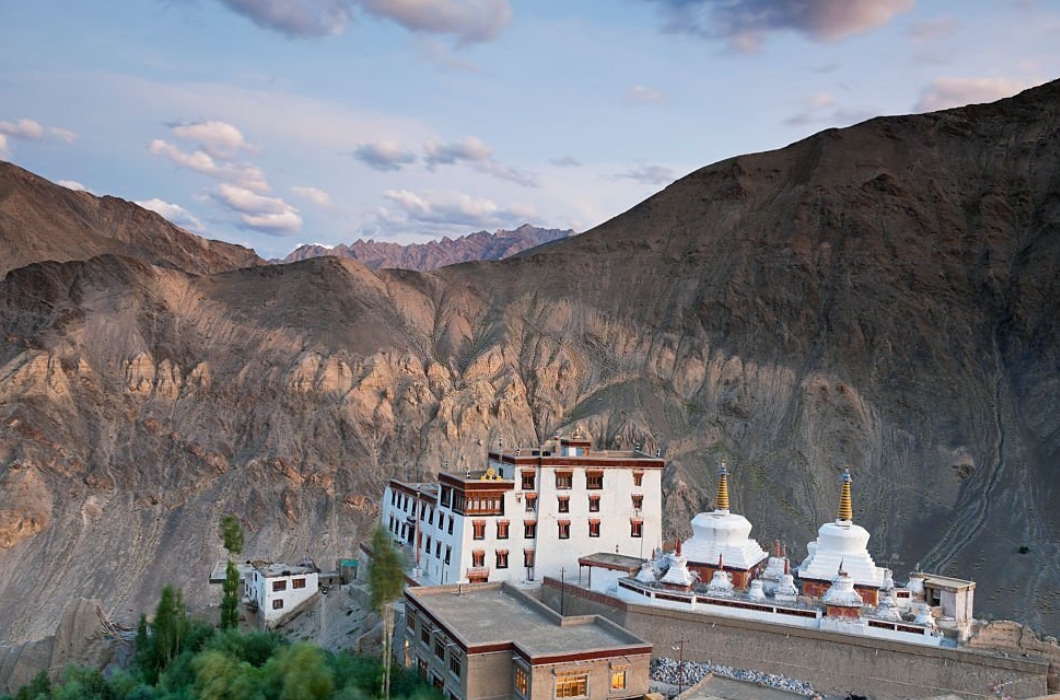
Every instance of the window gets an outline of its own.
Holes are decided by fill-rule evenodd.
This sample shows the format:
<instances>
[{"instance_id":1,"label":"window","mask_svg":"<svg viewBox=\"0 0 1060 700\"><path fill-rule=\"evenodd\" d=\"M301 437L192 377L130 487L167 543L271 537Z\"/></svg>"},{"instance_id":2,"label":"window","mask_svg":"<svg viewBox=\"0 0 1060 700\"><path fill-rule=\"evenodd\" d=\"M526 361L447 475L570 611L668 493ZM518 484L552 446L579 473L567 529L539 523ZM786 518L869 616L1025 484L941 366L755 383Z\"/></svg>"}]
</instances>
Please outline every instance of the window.
<instances>
[{"instance_id":1,"label":"window","mask_svg":"<svg viewBox=\"0 0 1060 700\"><path fill-rule=\"evenodd\" d=\"M633 494L631 498L632 498L632 504L635 509L643 509L643 494Z\"/></svg>"},{"instance_id":2,"label":"window","mask_svg":"<svg viewBox=\"0 0 1060 700\"><path fill-rule=\"evenodd\" d=\"M426 680L428 671L428 662L424 659L418 659L418 674L421 679Z\"/></svg>"},{"instance_id":3,"label":"window","mask_svg":"<svg viewBox=\"0 0 1060 700\"><path fill-rule=\"evenodd\" d=\"M462 659L460 655L452 652L451 651L449 661L449 669L452 674L459 678L462 672Z\"/></svg>"},{"instance_id":4,"label":"window","mask_svg":"<svg viewBox=\"0 0 1060 700\"><path fill-rule=\"evenodd\" d=\"M633 478L634 486L640 487L642 485L644 473L638 471L633 473Z\"/></svg>"},{"instance_id":5,"label":"window","mask_svg":"<svg viewBox=\"0 0 1060 700\"><path fill-rule=\"evenodd\" d=\"M413 612L409 612L406 616L406 626L409 630L414 631L415 627L416 620L416 616Z\"/></svg>"},{"instance_id":6,"label":"window","mask_svg":"<svg viewBox=\"0 0 1060 700\"><path fill-rule=\"evenodd\" d=\"M485 553L484 550L474 550L472 554L472 568L482 568L484 565L484 557Z\"/></svg>"},{"instance_id":7,"label":"window","mask_svg":"<svg viewBox=\"0 0 1060 700\"><path fill-rule=\"evenodd\" d=\"M450 514L448 521L448 534L452 535L453 533L455 517Z\"/></svg>"},{"instance_id":8,"label":"window","mask_svg":"<svg viewBox=\"0 0 1060 700\"><path fill-rule=\"evenodd\" d=\"M533 512L536 503L537 495L536 493L526 493L526 512Z\"/></svg>"},{"instance_id":9,"label":"window","mask_svg":"<svg viewBox=\"0 0 1060 700\"><path fill-rule=\"evenodd\" d=\"M570 520L557 520L558 530L558 539L570 539Z\"/></svg>"},{"instance_id":10,"label":"window","mask_svg":"<svg viewBox=\"0 0 1060 700\"><path fill-rule=\"evenodd\" d=\"M555 698L575 698L587 696L588 675L584 673L576 674L560 674L556 676L555 685Z\"/></svg>"},{"instance_id":11,"label":"window","mask_svg":"<svg viewBox=\"0 0 1060 700\"><path fill-rule=\"evenodd\" d=\"M524 566L528 568L534 567L535 557L535 549L524 549Z\"/></svg>"},{"instance_id":12,"label":"window","mask_svg":"<svg viewBox=\"0 0 1060 700\"><path fill-rule=\"evenodd\" d=\"M306 582L305 578L296 578L292 580L292 589L304 589L306 586Z\"/></svg>"},{"instance_id":13,"label":"window","mask_svg":"<svg viewBox=\"0 0 1060 700\"><path fill-rule=\"evenodd\" d=\"M556 481L556 489L568 490L572 488L573 476L572 472L568 471L557 471L555 475Z\"/></svg>"},{"instance_id":14,"label":"window","mask_svg":"<svg viewBox=\"0 0 1060 700\"><path fill-rule=\"evenodd\" d=\"M625 690L627 687L627 670L620 670L612 669L611 676L611 690L616 691Z\"/></svg>"},{"instance_id":15,"label":"window","mask_svg":"<svg viewBox=\"0 0 1060 700\"><path fill-rule=\"evenodd\" d=\"M524 523L524 539L532 539L536 538L536 521L532 520L525 520Z\"/></svg>"},{"instance_id":16,"label":"window","mask_svg":"<svg viewBox=\"0 0 1060 700\"><path fill-rule=\"evenodd\" d=\"M568 513L570 510L570 502L569 496L558 496L558 512L563 513Z\"/></svg>"},{"instance_id":17,"label":"window","mask_svg":"<svg viewBox=\"0 0 1060 700\"><path fill-rule=\"evenodd\" d=\"M440 638L435 640L434 647L434 652L435 656L439 659L444 659L445 655L445 646L442 640Z\"/></svg>"},{"instance_id":18,"label":"window","mask_svg":"<svg viewBox=\"0 0 1060 700\"><path fill-rule=\"evenodd\" d=\"M600 495L589 495L589 512L600 512Z\"/></svg>"},{"instance_id":19,"label":"window","mask_svg":"<svg viewBox=\"0 0 1060 700\"><path fill-rule=\"evenodd\" d=\"M481 540L485 539L485 532L486 522L483 520L475 520L473 523L473 540Z\"/></svg>"},{"instance_id":20,"label":"window","mask_svg":"<svg viewBox=\"0 0 1060 700\"><path fill-rule=\"evenodd\" d=\"M442 543L440 540L436 542L435 553L435 558L440 560L441 556L441 551Z\"/></svg>"},{"instance_id":21,"label":"window","mask_svg":"<svg viewBox=\"0 0 1060 700\"><path fill-rule=\"evenodd\" d=\"M421 627L421 642L429 646L431 637L430 631L425 624L424 626Z\"/></svg>"},{"instance_id":22,"label":"window","mask_svg":"<svg viewBox=\"0 0 1060 700\"><path fill-rule=\"evenodd\" d=\"M283 609L284 605L283 599L274 599L272 602L272 609L276 610Z\"/></svg>"},{"instance_id":23,"label":"window","mask_svg":"<svg viewBox=\"0 0 1060 700\"><path fill-rule=\"evenodd\" d=\"M451 561L451 545L446 545L445 555L444 562L447 566Z\"/></svg>"},{"instance_id":24,"label":"window","mask_svg":"<svg viewBox=\"0 0 1060 700\"><path fill-rule=\"evenodd\" d=\"M430 549L431 549L432 539L430 536L427 536L425 541L424 552L429 555Z\"/></svg>"},{"instance_id":25,"label":"window","mask_svg":"<svg viewBox=\"0 0 1060 700\"><path fill-rule=\"evenodd\" d=\"M498 520L497 523L497 532L496 537L500 540L504 540L508 539L509 535L509 528L510 522L507 520Z\"/></svg>"},{"instance_id":26,"label":"window","mask_svg":"<svg viewBox=\"0 0 1060 700\"><path fill-rule=\"evenodd\" d=\"M590 519L588 522L588 530L590 538L599 538L601 529L601 521L598 519Z\"/></svg>"},{"instance_id":27,"label":"window","mask_svg":"<svg viewBox=\"0 0 1060 700\"><path fill-rule=\"evenodd\" d=\"M643 529L643 519L637 519L635 518L630 520L631 526L631 537L636 538L642 537Z\"/></svg>"},{"instance_id":28,"label":"window","mask_svg":"<svg viewBox=\"0 0 1060 700\"><path fill-rule=\"evenodd\" d=\"M444 485L441 489L441 505L446 508L450 507L451 503L452 495L452 488Z\"/></svg>"},{"instance_id":29,"label":"window","mask_svg":"<svg viewBox=\"0 0 1060 700\"><path fill-rule=\"evenodd\" d=\"M586 488L592 490L599 490L603 489L603 481L604 473L601 471L592 471L586 473Z\"/></svg>"},{"instance_id":30,"label":"window","mask_svg":"<svg viewBox=\"0 0 1060 700\"><path fill-rule=\"evenodd\" d=\"M528 674L527 669L517 664L514 667L514 687L517 693L525 698L528 697Z\"/></svg>"},{"instance_id":31,"label":"window","mask_svg":"<svg viewBox=\"0 0 1060 700\"><path fill-rule=\"evenodd\" d=\"M278 580L273 582L272 587L273 592L281 591L285 591L287 588L287 584L286 580Z\"/></svg>"},{"instance_id":32,"label":"window","mask_svg":"<svg viewBox=\"0 0 1060 700\"><path fill-rule=\"evenodd\" d=\"M536 473L533 471L521 471L521 481L523 490L531 491L535 489L536 485Z\"/></svg>"},{"instance_id":33,"label":"window","mask_svg":"<svg viewBox=\"0 0 1060 700\"><path fill-rule=\"evenodd\" d=\"M496 568L500 569L504 569L508 568L508 550L496 550Z\"/></svg>"}]
</instances>

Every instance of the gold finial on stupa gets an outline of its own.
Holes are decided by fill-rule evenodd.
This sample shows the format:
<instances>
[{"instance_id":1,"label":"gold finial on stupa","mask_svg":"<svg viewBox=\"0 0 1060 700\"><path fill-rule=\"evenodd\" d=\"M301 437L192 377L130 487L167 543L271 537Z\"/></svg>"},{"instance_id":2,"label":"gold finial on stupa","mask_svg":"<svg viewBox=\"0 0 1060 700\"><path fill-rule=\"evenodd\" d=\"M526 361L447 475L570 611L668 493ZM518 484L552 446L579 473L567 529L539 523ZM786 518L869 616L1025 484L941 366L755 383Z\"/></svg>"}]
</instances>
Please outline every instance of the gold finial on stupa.
<instances>
[{"instance_id":1,"label":"gold finial on stupa","mask_svg":"<svg viewBox=\"0 0 1060 700\"><path fill-rule=\"evenodd\" d=\"M730 506L727 478L728 474L726 462L722 462L721 468L719 472L718 487L717 491L716 506L716 510L729 510Z\"/></svg>"},{"instance_id":2,"label":"gold finial on stupa","mask_svg":"<svg viewBox=\"0 0 1060 700\"><path fill-rule=\"evenodd\" d=\"M843 480L838 515L838 520L843 521L852 521L853 517L851 490L852 477L849 468L845 468L843 475Z\"/></svg>"}]
</instances>

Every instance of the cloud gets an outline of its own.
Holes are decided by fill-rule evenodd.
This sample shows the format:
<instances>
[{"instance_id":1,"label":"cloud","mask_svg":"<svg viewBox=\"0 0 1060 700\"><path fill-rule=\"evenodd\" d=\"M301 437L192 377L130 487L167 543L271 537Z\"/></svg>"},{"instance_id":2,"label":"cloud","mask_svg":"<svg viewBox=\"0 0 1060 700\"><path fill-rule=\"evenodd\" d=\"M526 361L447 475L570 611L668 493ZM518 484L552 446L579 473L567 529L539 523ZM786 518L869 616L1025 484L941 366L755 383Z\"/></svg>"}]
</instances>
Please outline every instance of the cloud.
<instances>
[{"instance_id":1,"label":"cloud","mask_svg":"<svg viewBox=\"0 0 1060 700\"><path fill-rule=\"evenodd\" d=\"M352 153L354 158L379 171L383 172L398 171L405 165L416 162L417 156L413 152L401 149L399 145L391 141L379 141L379 142L358 146Z\"/></svg>"},{"instance_id":2,"label":"cloud","mask_svg":"<svg viewBox=\"0 0 1060 700\"><path fill-rule=\"evenodd\" d=\"M199 150L192 153L183 152L180 148L161 139L153 139L149 146L150 153L168 159L177 166L224 181L232 182L246 188L260 192L268 191L269 187L262 171L257 167L247 164L237 164L217 161L213 156L203 150Z\"/></svg>"},{"instance_id":3,"label":"cloud","mask_svg":"<svg viewBox=\"0 0 1060 700\"><path fill-rule=\"evenodd\" d=\"M667 97L664 93L642 85L636 85L629 88L623 96L623 102L627 105L661 104L667 102Z\"/></svg>"},{"instance_id":4,"label":"cloud","mask_svg":"<svg viewBox=\"0 0 1060 700\"><path fill-rule=\"evenodd\" d=\"M346 0L220 0L224 5L263 28L279 32L291 38L307 38L328 36L342 33L349 24L351 17L350 1Z\"/></svg>"},{"instance_id":5,"label":"cloud","mask_svg":"<svg viewBox=\"0 0 1060 700\"><path fill-rule=\"evenodd\" d=\"M477 198L461 192L438 192L429 190L421 194L402 189L385 191L384 196L396 209L381 207L378 211L380 222L385 228L407 230L410 226L425 227L432 230L456 227L490 228L516 225L536 216L532 206L514 205L503 208L488 198Z\"/></svg>"},{"instance_id":6,"label":"cloud","mask_svg":"<svg viewBox=\"0 0 1060 700\"><path fill-rule=\"evenodd\" d=\"M943 77L935 80L923 91L919 100L914 108L917 112L935 111L969 104L990 102L1011 96L1029 87L1028 83L1018 80L999 77L966 78L950 77Z\"/></svg>"},{"instance_id":7,"label":"cloud","mask_svg":"<svg viewBox=\"0 0 1060 700\"><path fill-rule=\"evenodd\" d=\"M211 121L171 125L172 132L179 138L197 143L202 150L214 158L229 159L234 157L241 151L257 152L256 148L247 142L241 131L237 127L224 122Z\"/></svg>"},{"instance_id":8,"label":"cloud","mask_svg":"<svg viewBox=\"0 0 1060 700\"><path fill-rule=\"evenodd\" d=\"M572 156L568 155L552 159L549 162L558 167L578 167L582 165L582 163Z\"/></svg>"},{"instance_id":9,"label":"cloud","mask_svg":"<svg viewBox=\"0 0 1060 700\"><path fill-rule=\"evenodd\" d=\"M166 202L157 198L133 202L141 207L153 211L172 223L194 231L201 232L206 230L201 221L184 208L178 205Z\"/></svg>"},{"instance_id":10,"label":"cloud","mask_svg":"<svg viewBox=\"0 0 1060 700\"><path fill-rule=\"evenodd\" d=\"M296 195L302 198L310 201L324 208L330 207L331 203L330 195L324 191L313 187L303 186L292 186L291 191Z\"/></svg>"},{"instance_id":11,"label":"cloud","mask_svg":"<svg viewBox=\"0 0 1060 700\"><path fill-rule=\"evenodd\" d=\"M511 19L511 8L507 0L220 0L224 5L263 28L281 33L291 38L309 38L331 36L344 32L350 23L355 7L369 15L392 21L413 33L451 35L462 45L485 42L495 38Z\"/></svg>"},{"instance_id":12,"label":"cloud","mask_svg":"<svg viewBox=\"0 0 1060 700\"><path fill-rule=\"evenodd\" d=\"M429 141L424 148L424 161L428 169L434 171L438 165L454 165L466 161L474 170L526 187L538 187L537 177L513 167L502 164L492 158L492 148L480 139L468 136L460 142L440 143L433 140Z\"/></svg>"},{"instance_id":13,"label":"cloud","mask_svg":"<svg viewBox=\"0 0 1060 700\"><path fill-rule=\"evenodd\" d=\"M429 141L425 147L425 159L428 169L433 170L437 165L448 164L454 164L460 161L468 161L474 163L479 163L487 161L492 157L492 149L480 139L473 137L466 137L463 141L444 144L433 141Z\"/></svg>"},{"instance_id":14,"label":"cloud","mask_svg":"<svg viewBox=\"0 0 1060 700\"><path fill-rule=\"evenodd\" d=\"M9 139L25 141L43 141L48 136L66 143L71 143L77 138L74 132L56 127L50 127L46 129L36 121L25 118L14 121L0 121L0 158L8 159L12 157L11 145Z\"/></svg>"},{"instance_id":15,"label":"cloud","mask_svg":"<svg viewBox=\"0 0 1060 700\"><path fill-rule=\"evenodd\" d=\"M654 185L667 184L671 183L677 178L672 169L664 166L641 164L615 176L616 179L628 179L643 184Z\"/></svg>"},{"instance_id":16,"label":"cloud","mask_svg":"<svg viewBox=\"0 0 1060 700\"><path fill-rule=\"evenodd\" d=\"M43 127L38 123L29 119L21 119L16 122L0 121L0 134L23 140L32 140L34 141L43 139L45 132Z\"/></svg>"},{"instance_id":17,"label":"cloud","mask_svg":"<svg viewBox=\"0 0 1060 700\"><path fill-rule=\"evenodd\" d=\"M71 190L75 191L92 192L87 187L78 181L68 180L58 180L56 184L57 184Z\"/></svg>"},{"instance_id":18,"label":"cloud","mask_svg":"<svg viewBox=\"0 0 1060 700\"><path fill-rule=\"evenodd\" d=\"M478 73L478 67L473 63L459 57L439 40L422 38L417 42L416 53L420 59L433 64L445 72Z\"/></svg>"},{"instance_id":19,"label":"cloud","mask_svg":"<svg viewBox=\"0 0 1060 700\"><path fill-rule=\"evenodd\" d=\"M793 31L816 42L832 42L886 25L894 16L912 10L916 0L648 0L660 6L664 15L666 31L694 34L711 39L724 39L737 52L754 52L760 48L767 34L779 31Z\"/></svg>"},{"instance_id":20,"label":"cloud","mask_svg":"<svg viewBox=\"0 0 1060 700\"><path fill-rule=\"evenodd\" d=\"M495 38L511 19L512 12L508 0L359 0L357 4L365 11L373 15L390 19L411 32L452 35L463 45L485 42Z\"/></svg>"},{"instance_id":21,"label":"cloud","mask_svg":"<svg viewBox=\"0 0 1060 700\"><path fill-rule=\"evenodd\" d=\"M278 198L263 196L243 187L222 183L213 195L215 200L240 214L240 219L244 227L272 235L288 235L300 232L302 225L302 219L297 209Z\"/></svg>"}]
</instances>

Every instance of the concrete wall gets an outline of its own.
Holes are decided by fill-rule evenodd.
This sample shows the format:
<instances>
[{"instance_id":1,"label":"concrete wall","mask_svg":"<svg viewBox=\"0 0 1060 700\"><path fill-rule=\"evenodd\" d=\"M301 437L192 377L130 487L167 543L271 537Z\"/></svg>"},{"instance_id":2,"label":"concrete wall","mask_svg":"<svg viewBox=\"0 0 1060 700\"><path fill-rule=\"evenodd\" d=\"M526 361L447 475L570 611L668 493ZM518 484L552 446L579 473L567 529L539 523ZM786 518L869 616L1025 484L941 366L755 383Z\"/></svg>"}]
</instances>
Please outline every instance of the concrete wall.
<instances>
[{"instance_id":1,"label":"concrete wall","mask_svg":"<svg viewBox=\"0 0 1060 700\"><path fill-rule=\"evenodd\" d=\"M564 594L566 614L601 614L654 644L656 656L678 656L671 648L683 645L685 660L710 662L780 674L812 683L820 693L844 695L850 691L879 698L922 698L954 693L969 699L994 697L990 684L1005 683L1005 690L1017 698L1030 698L1046 694L1047 662L1029 658L1014 658L981 651L920 647L882 640L866 640L819 631L732 619L712 615L654 608L631 603L568 585ZM540 594L547 605L558 610L560 598L559 582L550 579L545 581Z\"/></svg>"},{"instance_id":2,"label":"concrete wall","mask_svg":"<svg viewBox=\"0 0 1060 700\"><path fill-rule=\"evenodd\" d=\"M512 655L510 651L471 655L466 660L466 700L490 700L494 698L510 698L513 692L512 667Z\"/></svg>"}]
</instances>

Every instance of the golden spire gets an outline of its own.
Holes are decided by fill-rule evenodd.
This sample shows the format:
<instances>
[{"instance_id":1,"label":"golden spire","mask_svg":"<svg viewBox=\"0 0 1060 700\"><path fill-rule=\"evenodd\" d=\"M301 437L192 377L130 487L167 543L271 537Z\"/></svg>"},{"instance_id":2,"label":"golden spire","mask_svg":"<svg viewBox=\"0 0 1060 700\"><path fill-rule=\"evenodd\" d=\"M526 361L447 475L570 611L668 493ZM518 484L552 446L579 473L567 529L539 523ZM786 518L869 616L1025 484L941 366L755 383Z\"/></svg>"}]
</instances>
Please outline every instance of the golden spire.
<instances>
[{"instance_id":1,"label":"golden spire","mask_svg":"<svg viewBox=\"0 0 1060 700\"><path fill-rule=\"evenodd\" d=\"M853 517L851 490L851 474L849 468L846 468L843 474L843 480L838 515L838 520L843 521L852 521Z\"/></svg>"},{"instance_id":2,"label":"golden spire","mask_svg":"<svg viewBox=\"0 0 1060 700\"><path fill-rule=\"evenodd\" d=\"M727 478L728 474L726 463L723 460L719 474L716 503L716 510L723 510L728 511L730 507Z\"/></svg>"}]
</instances>

